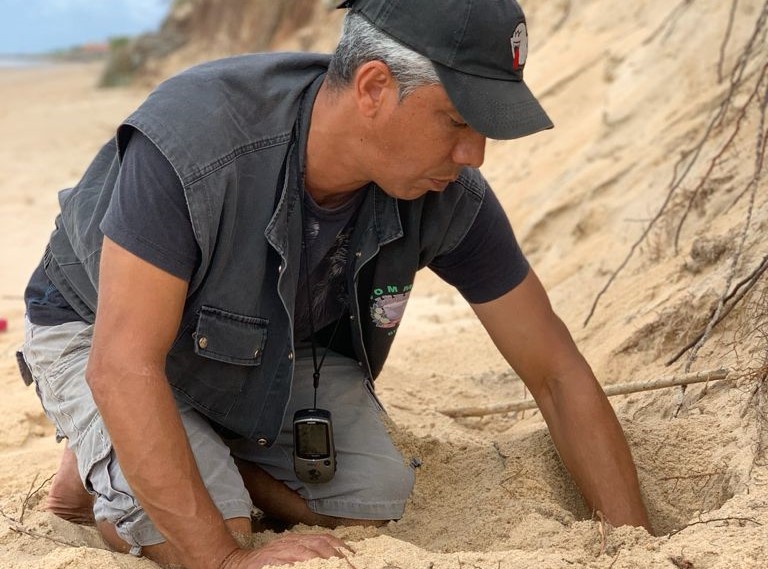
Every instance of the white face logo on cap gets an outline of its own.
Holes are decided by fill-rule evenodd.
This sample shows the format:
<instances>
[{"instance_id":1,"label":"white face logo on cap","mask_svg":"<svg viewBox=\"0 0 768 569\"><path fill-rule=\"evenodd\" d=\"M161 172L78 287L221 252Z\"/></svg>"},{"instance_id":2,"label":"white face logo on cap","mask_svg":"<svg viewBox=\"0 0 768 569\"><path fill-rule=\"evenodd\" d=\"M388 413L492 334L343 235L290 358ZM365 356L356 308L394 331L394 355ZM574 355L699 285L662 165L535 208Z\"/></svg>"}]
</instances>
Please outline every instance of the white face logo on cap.
<instances>
[{"instance_id":1,"label":"white face logo on cap","mask_svg":"<svg viewBox=\"0 0 768 569\"><path fill-rule=\"evenodd\" d=\"M526 24L522 21L516 28L512 36L511 41L513 57L513 70L516 71L523 68L527 57L528 47L528 38Z\"/></svg>"}]
</instances>

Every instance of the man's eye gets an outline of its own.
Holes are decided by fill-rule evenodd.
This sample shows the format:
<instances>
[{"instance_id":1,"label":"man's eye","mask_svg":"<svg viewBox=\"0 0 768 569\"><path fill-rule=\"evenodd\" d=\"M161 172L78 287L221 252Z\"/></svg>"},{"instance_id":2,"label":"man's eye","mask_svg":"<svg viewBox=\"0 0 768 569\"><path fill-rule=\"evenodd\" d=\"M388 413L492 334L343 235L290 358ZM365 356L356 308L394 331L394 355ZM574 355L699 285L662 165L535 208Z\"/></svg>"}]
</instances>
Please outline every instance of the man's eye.
<instances>
[{"instance_id":1,"label":"man's eye","mask_svg":"<svg viewBox=\"0 0 768 569\"><path fill-rule=\"evenodd\" d=\"M452 125L459 128L467 127L468 126L466 122L456 120L450 117L449 116Z\"/></svg>"}]
</instances>

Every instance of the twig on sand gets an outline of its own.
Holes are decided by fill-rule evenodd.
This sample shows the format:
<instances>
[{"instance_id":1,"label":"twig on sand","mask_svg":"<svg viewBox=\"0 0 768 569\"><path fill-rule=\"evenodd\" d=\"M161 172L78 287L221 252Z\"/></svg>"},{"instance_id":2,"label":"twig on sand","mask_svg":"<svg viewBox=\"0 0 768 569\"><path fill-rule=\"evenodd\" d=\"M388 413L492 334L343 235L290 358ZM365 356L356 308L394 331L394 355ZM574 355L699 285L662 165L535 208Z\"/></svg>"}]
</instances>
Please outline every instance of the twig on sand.
<instances>
[{"instance_id":1,"label":"twig on sand","mask_svg":"<svg viewBox=\"0 0 768 569\"><path fill-rule=\"evenodd\" d=\"M10 530L14 532L26 535L30 537L47 540L64 546L77 548L82 546L70 542L37 532L26 527L13 517L9 516L0 508L0 515L8 524Z\"/></svg>"},{"instance_id":2,"label":"twig on sand","mask_svg":"<svg viewBox=\"0 0 768 569\"><path fill-rule=\"evenodd\" d=\"M39 477L39 473L37 473L32 481L25 497L22 502L20 514L18 519L8 515L0 507L0 515L8 524L10 530L14 532L26 535L30 537L47 540L62 545L70 547L81 547L79 545L44 534L40 533L25 526L23 522L26 513L31 499L49 482L53 479L55 473L50 476L37 486L35 485Z\"/></svg>"},{"instance_id":3,"label":"twig on sand","mask_svg":"<svg viewBox=\"0 0 768 569\"><path fill-rule=\"evenodd\" d=\"M30 501L45 485L53 479L56 473L51 475L43 481L40 485L35 488L34 486L40 474L36 474L24 499L22 503L22 506L18 522L21 524L23 524L24 517Z\"/></svg>"},{"instance_id":4,"label":"twig on sand","mask_svg":"<svg viewBox=\"0 0 768 569\"><path fill-rule=\"evenodd\" d=\"M758 526L762 526L762 524L756 520L751 518L737 517L726 517L722 518L714 518L706 520L701 520L694 522L692 522L677 530L674 530L667 534L668 539L674 535L681 532L686 529L690 527L695 525L711 523L716 522L725 522L732 521L745 522L749 522L754 524Z\"/></svg>"},{"instance_id":5,"label":"twig on sand","mask_svg":"<svg viewBox=\"0 0 768 569\"><path fill-rule=\"evenodd\" d=\"M604 391L607 396L621 395L658 389L681 385L727 379L730 372L728 369L718 369L664 377L645 382L640 382L620 384L605 387ZM450 409L442 409L438 412L450 417L464 417L481 416L504 413L529 409L537 407L535 401L531 399L483 406L466 407Z\"/></svg>"}]
</instances>

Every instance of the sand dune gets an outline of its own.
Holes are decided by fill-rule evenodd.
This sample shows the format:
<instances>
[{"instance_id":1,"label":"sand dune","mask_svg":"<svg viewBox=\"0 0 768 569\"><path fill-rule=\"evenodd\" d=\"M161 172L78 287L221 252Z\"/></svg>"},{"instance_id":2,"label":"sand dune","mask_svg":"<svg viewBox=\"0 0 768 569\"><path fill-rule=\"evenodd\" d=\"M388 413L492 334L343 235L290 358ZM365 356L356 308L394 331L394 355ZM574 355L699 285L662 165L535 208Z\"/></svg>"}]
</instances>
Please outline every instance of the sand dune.
<instances>
[{"instance_id":1,"label":"sand dune","mask_svg":"<svg viewBox=\"0 0 768 569\"><path fill-rule=\"evenodd\" d=\"M635 528L606 528L591 517L559 460L537 411L450 420L439 409L524 398L522 385L495 350L463 299L431 274L420 275L378 391L398 428L397 441L423 459L406 517L379 530L343 529L335 533L353 543L355 568L486 569L593 567L761 568L768 557L768 472L765 465L767 318L766 277L740 288L750 290L689 360L691 350L669 367L664 363L706 328L720 301L753 271L768 252L764 238L768 217L765 155L765 98L768 91L765 4L751 0L731 4L705 0L672 5L661 1L573 3L566 0L526 6L533 36L527 80L555 120L556 130L518 141L489 143L485 172L507 210L525 250L556 306L603 384L642 380L684 371L729 367L732 381L616 397L613 401L632 447L657 537ZM67 65L45 68L0 70L0 243L0 314L10 325L0 336L0 506L0 568L149 568L152 563L107 551L93 529L62 522L41 510L47 486L30 493L55 471L60 449L33 393L17 376L12 355L23 339L23 289L52 227L58 189L74 184L95 151L146 93L146 89L99 90L94 87L99 70L92 65ZM583 325L595 298L634 248L634 252L598 303L588 325ZM305 568L349 568L344 561L305 562ZM257 543L273 536L268 533L255 535Z\"/></svg>"}]
</instances>

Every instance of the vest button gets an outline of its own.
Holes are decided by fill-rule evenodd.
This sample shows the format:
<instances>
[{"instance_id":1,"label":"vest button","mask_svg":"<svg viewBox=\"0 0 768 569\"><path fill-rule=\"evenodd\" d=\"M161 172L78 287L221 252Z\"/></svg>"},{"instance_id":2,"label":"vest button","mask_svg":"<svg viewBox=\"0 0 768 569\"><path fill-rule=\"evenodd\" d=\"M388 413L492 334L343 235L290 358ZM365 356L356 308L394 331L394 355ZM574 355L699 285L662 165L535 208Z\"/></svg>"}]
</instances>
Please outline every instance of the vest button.
<instances>
[{"instance_id":1,"label":"vest button","mask_svg":"<svg viewBox=\"0 0 768 569\"><path fill-rule=\"evenodd\" d=\"M254 358L258 358L261 352L260 353L260 349L257 348L254 352L253 356Z\"/></svg>"},{"instance_id":2,"label":"vest button","mask_svg":"<svg viewBox=\"0 0 768 569\"><path fill-rule=\"evenodd\" d=\"M206 349L208 345L208 341L207 337L203 336L201 336L198 340L198 345L200 349Z\"/></svg>"},{"instance_id":3,"label":"vest button","mask_svg":"<svg viewBox=\"0 0 768 569\"><path fill-rule=\"evenodd\" d=\"M288 356L287 356L289 360L293 360L294 356L294 355L293 351L289 351Z\"/></svg>"},{"instance_id":4,"label":"vest button","mask_svg":"<svg viewBox=\"0 0 768 569\"><path fill-rule=\"evenodd\" d=\"M360 258L362 256L362 252L360 251L356 251L355 253L355 257Z\"/></svg>"},{"instance_id":5,"label":"vest button","mask_svg":"<svg viewBox=\"0 0 768 569\"><path fill-rule=\"evenodd\" d=\"M257 441L256 441L259 446L267 446L268 442L268 440L267 439L262 437L262 438L257 439Z\"/></svg>"}]
</instances>

